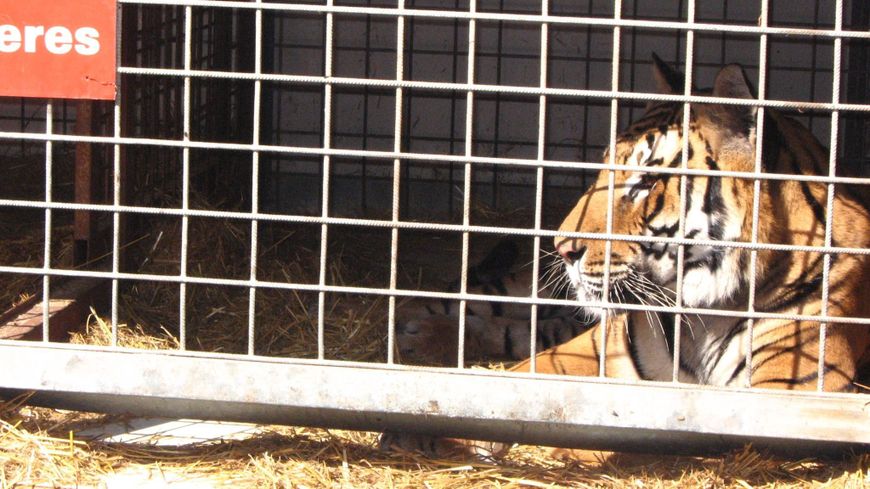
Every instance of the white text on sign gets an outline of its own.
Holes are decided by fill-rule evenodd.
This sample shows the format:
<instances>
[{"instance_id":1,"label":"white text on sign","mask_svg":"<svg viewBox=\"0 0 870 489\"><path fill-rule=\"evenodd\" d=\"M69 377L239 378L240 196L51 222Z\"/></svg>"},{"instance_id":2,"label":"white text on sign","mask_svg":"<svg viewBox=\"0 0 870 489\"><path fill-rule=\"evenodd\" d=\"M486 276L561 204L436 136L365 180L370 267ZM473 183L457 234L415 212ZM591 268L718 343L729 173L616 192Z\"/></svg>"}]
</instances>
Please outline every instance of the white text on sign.
<instances>
[{"instance_id":1,"label":"white text on sign","mask_svg":"<svg viewBox=\"0 0 870 489\"><path fill-rule=\"evenodd\" d=\"M37 53L42 45L49 54L64 55L74 51L80 55L89 56L97 54L100 50L99 31L92 27L81 27L73 31L63 26L46 27L41 25L27 25L20 28L14 25L0 25L0 53L13 53L21 51L28 53Z\"/></svg>"}]
</instances>

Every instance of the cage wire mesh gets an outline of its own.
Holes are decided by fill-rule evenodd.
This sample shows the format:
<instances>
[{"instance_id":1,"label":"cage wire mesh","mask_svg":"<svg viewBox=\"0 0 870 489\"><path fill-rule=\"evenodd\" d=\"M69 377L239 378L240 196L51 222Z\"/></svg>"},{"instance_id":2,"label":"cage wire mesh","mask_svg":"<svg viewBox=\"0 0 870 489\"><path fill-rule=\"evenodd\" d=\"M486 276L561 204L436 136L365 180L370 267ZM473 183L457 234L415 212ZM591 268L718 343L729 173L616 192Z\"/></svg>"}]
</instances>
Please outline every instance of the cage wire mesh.
<instances>
[{"instance_id":1,"label":"cage wire mesh","mask_svg":"<svg viewBox=\"0 0 870 489\"><path fill-rule=\"evenodd\" d=\"M83 343L281 357L396 363L395 324L416 304L451 304L460 311L449 341L457 343L454 365L465 366L467 311L486 303L531 309L528 353L540 347L536 319L546 307L573 307L567 296L545 297L545 279L531 278L510 296L469 293L469 272L506 234L519 244L521 258L537 277L550 258L548 241L577 198L596 179L602 154L612 143L616 131L641 115L655 90L650 73L653 53L688 72L696 86L707 86L723 64L740 63L765 96L757 105L781 109L807 126L824 145L835 148L836 171L818 182L853 185L866 199L870 156L869 7L861 1L650 1L396 0L342 0L274 2L120 0L119 97L114 105L7 99L0 101L0 134L7 173L23 175L21 182L0 182L0 204L7 234L21 237L1 253L0 274L7 279L2 306L11 308L60 288L66 280L87 279L101 283L87 330L73 328L72 340ZM40 337L56 340L46 306ZM88 171L72 161L87 147ZM846 323L869 324L869 318L846 318ZM672 313L699 313L677 304ZM768 317L750 310L745 317Z\"/></svg>"}]
</instances>

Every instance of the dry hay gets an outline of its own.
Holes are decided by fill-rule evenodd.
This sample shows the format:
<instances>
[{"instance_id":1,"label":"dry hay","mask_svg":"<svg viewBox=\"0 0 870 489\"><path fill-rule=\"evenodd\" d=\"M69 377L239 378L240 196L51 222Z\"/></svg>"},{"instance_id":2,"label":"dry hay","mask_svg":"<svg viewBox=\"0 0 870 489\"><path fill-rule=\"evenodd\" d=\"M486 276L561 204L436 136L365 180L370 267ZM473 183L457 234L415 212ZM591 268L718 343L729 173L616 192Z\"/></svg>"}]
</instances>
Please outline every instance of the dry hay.
<instances>
[{"instance_id":1,"label":"dry hay","mask_svg":"<svg viewBox=\"0 0 870 489\"><path fill-rule=\"evenodd\" d=\"M176 337L164 330L162 335L146 334L141 325L130 326L126 324L119 324L117 330L113 332L111 323L91 309L91 313L83 331L75 331L70 334L70 343L103 346L112 345L113 335L116 335L117 346L123 347L152 350L169 349L179 349L179 343Z\"/></svg>"},{"instance_id":2,"label":"dry hay","mask_svg":"<svg viewBox=\"0 0 870 489\"><path fill-rule=\"evenodd\" d=\"M41 267L43 263L44 235L44 214L35 215L31 212L16 213L14 218L9 211L0 210L0 235L4 236L0 250L0 264L5 266L28 267ZM0 313L30 299L36 291L41 291L42 276L23 274L4 274L0 283ZM64 224L52 228L52 266L68 265L72 252L72 226Z\"/></svg>"},{"instance_id":3,"label":"dry hay","mask_svg":"<svg viewBox=\"0 0 870 489\"><path fill-rule=\"evenodd\" d=\"M6 266L39 267L43 266L45 211L40 209L9 207L0 207L0 236L4 236L0 244L0 264ZM0 146L0 169L5 177L0 179L0 197L7 199L20 199L43 200L45 193L44 169L45 161L41 146L37 149L28 145L20 155L18 148L10 150L8 141ZM0 313L29 299L36 291L40 291L42 278L36 275L4 274L0 278ZM72 250L72 227L70 223L70 214L54 211L52 217L51 262L53 266L68 265ZM52 177L53 181L52 197L56 200L69 200L72 189L73 165L55 164ZM58 145L55 149L55 161L69 159L68 146Z\"/></svg>"},{"instance_id":4,"label":"dry hay","mask_svg":"<svg viewBox=\"0 0 870 489\"><path fill-rule=\"evenodd\" d=\"M269 427L252 439L168 448L156 446L83 441L74 433L95 423L114 421L118 417L54 411L24 406L22 398L0 404L0 478L3 487L74 487L96 485L115 474L158 474L167 478L201 479L228 487L306 488L403 488L464 489L530 487L609 487L616 488L661 487L774 487L785 488L812 487L863 488L870 484L870 455L853 456L837 463L808 460L788 461L766 457L749 448L714 458L596 454L586 454L585 460L561 460L550 457L545 450L535 447L516 447L498 466L466 460L431 460L409 453L384 453L377 450L375 434L286 427Z\"/></svg>"},{"instance_id":5,"label":"dry hay","mask_svg":"<svg viewBox=\"0 0 870 489\"><path fill-rule=\"evenodd\" d=\"M236 353L246 352L247 325L249 310L249 289L242 287L188 285L185 296L187 348L202 351ZM256 354L304 358L316 355L318 294L284 290L259 289L256 294ZM324 314L326 358L380 361L385 358L385 337L386 300L378 297L326 294ZM151 336L166 342L162 347L179 348L180 287L177 283L137 281L122 283L119 298L119 322L120 344L146 347L151 340L144 340L145 345L130 344L127 340ZM250 224L246 221L190 219L190 245L187 260L189 276L247 279L249 275ZM310 229L285 229L259 238L269 245L259 250L259 268L269 274L259 279L282 282L318 283L319 249L314 249L320 233L312 238ZM176 276L180 270L181 220L158 220L145 226L149 234L135 237L123 247L137 262L135 272ZM108 313L106 309L93 316L72 338L77 343L110 344ZM14 282L5 284L1 297L17 303L39 290L40 277L13 276ZM349 278L339 255L329 259L326 283L343 284L350 280L365 281L372 272ZM42 230L31 227L31 232L18 248L42 250ZM15 264L41 266L41 257L26 257ZM379 269L363 261L355 270ZM194 207L203 203L195 194L191 198ZM9 248L6 242L0 248L0 254Z\"/></svg>"}]
</instances>

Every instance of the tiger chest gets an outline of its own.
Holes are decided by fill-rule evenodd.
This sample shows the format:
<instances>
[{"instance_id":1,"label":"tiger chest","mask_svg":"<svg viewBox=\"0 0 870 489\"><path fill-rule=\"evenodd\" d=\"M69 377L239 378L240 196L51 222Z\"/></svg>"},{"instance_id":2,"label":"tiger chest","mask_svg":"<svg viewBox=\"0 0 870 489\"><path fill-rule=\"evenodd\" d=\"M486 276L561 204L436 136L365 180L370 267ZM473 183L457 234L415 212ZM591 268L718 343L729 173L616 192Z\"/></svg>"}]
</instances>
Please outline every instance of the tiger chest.
<instances>
[{"instance_id":1,"label":"tiger chest","mask_svg":"<svg viewBox=\"0 0 870 489\"><path fill-rule=\"evenodd\" d=\"M747 333L746 322L739 319L717 316L682 315L678 328L673 315L638 312L632 315L628 330L629 349L639 375L646 380L665 381L673 380L675 357L673 353L678 347L680 352L677 364L678 381L723 386L745 384L746 370L741 368L746 359ZM680 341L676 342L678 329Z\"/></svg>"}]
</instances>

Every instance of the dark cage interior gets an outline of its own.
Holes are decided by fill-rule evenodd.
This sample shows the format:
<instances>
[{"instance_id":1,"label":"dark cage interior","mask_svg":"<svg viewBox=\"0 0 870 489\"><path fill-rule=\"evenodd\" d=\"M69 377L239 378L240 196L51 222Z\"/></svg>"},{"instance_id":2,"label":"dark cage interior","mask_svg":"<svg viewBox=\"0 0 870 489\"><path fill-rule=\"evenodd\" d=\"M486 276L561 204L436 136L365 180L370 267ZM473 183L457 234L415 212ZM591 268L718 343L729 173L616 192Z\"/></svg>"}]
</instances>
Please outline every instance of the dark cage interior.
<instances>
[{"instance_id":1,"label":"dark cage interior","mask_svg":"<svg viewBox=\"0 0 870 489\"><path fill-rule=\"evenodd\" d=\"M192 6L189 31L184 6L122 3L120 92L121 136L135 139L120 146L121 205L136 207L319 217L392 220L394 175L393 148L415 157L399 160L398 217L403 221L459 224L463 222L465 164L458 157L494 158L471 166L470 224L532 229L536 221L537 158L554 162L598 162L611 137L611 98L554 94L546 98L546 119L540 128L541 24L503 20L477 20L472 81L469 77L469 20L447 16L406 16L400 50L396 16L371 13L335 13L330 35L326 14L267 8L262 11L261 60L256 59L257 14L254 9ZM291 283L389 288L391 231L388 227L330 224L328 232L315 221L266 219L253 228L249 218L182 217L178 213L140 212L123 212L120 229L121 272ZM317 292L261 288L254 297L246 287L136 280L120 280L121 321L156 332L164 331L190 349L300 356L317 356L317 322L327 322L326 358L386 359L386 297L329 293L322 311ZM835 43L830 37L771 35L767 38L766 98L804 102L831 102ZM610 91L614 51L612 26L550 24L544 73L548 88ZM0 181L0 198L45 200L46 144L15 139L15 134L46 132L46 100L0 100L3 164L6 174L23 176ZM114 145L98 142L52 145L52 201L112 204ZM441 290L460 274L461 235L453 231L399 231L397 288ZM59 268L105 270L111 266L113 213L77 210L52 212L51 265ZM618 90L654 93L650 70L653 52L680 69L686 64L686 31L637 27L621 28ZM759 80L759 35L701 30L695 34L693 68L696 85L706 87L722 64L741 63L752 81ZM4 205L1 209L5 233L22 239L2 255L3 265L42 266L45 211ZM542 228L553 229L596 174L587 170L548 167L543 173ZM870 176L870 119L864 111L840 112L838 175ZM55 102L51 125L54 133L112 136L114 123L112 104ZM842 39L841 103L870 104L868 39ZM833 29L835 3L821 0L770 1L769 26ZM696 22L755 26L760 14L756 0L697 1ZM622 18L686 22L688 2L626 1L622 2ZM552 0L549 15L601 19L615 16L612 0ZM41 276L11 276L2 298L4 309L39 293ZM480 0L478 12L538 15L541 4L522 0ZM856 0L844 2L844 29L867 32L870 3ZM824 144L831 144L831 112L793 112ZM406 9L467 12L465 0L406 0ZM617 126L623 127L644 109L644 101L619 100ZM498 237L473 234L470 240L474 263ZM395 9L395 0L344 0L335 5ZM465 83L518 89L476 91L470 118ZM375 334L351 349L359 322L370 323ZM403 67L402 79L420 84L395 91L397 60ZM247 322L252 311L258 324L253 345L247 345ZM523 261L531 261L532 239L520 239ZM260 328L259 323L282 317L278 326ZM325 165L324 148L337 151ZM260 66L261 82L250 75ZM327 86L328 77L345 80ZM529 166L504 165L519 160Z\"/></svg>"}]
</instances>

